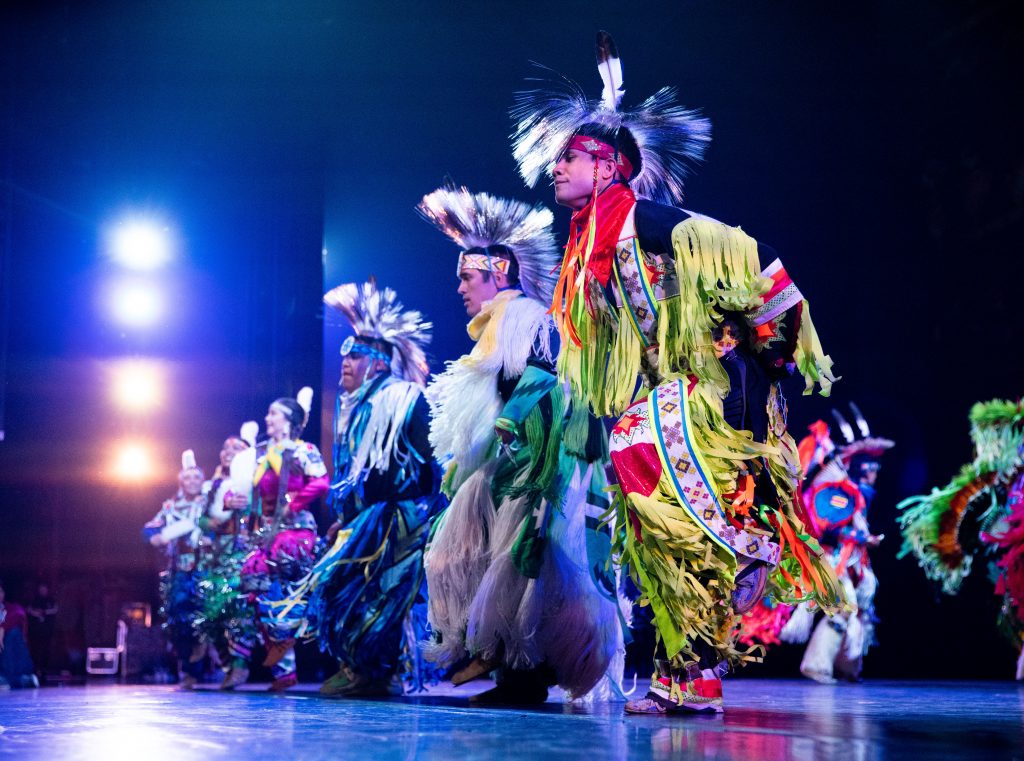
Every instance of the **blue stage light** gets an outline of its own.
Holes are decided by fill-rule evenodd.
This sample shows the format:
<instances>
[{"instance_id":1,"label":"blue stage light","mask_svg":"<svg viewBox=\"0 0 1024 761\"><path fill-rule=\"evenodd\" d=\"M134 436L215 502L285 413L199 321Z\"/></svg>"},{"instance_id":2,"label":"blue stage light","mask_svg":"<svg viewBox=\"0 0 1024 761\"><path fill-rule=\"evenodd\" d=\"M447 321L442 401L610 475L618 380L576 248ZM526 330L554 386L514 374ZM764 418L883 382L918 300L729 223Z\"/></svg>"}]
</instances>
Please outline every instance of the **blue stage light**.
<instances>
[{"instance_id":1,"label":"blue stage light","mask_svg":"<svg viewBox=\"0 0 1024 761\"><path fill-rule=\"evenodd\" d=\"M164 301L162 293L156 284L139 280L127 279L115 281L108 290L108 305L112 315L116 320L126 326L140 328L151 326L157 322L164 313Z\"/></svg>"},{"instance_id":2,"label":"blue stage light","mask_svg":"<svg viewBox=\"0 0 1024 761\"><path fill-rule=\"evenodd\" d=\"M169 228L156 222L131 220L122 222L113 227L109 234L109 255L115 262L129 269L142 270L154 270L166 264L172 259L172 236Z\"/></svg>"}]
</instances>

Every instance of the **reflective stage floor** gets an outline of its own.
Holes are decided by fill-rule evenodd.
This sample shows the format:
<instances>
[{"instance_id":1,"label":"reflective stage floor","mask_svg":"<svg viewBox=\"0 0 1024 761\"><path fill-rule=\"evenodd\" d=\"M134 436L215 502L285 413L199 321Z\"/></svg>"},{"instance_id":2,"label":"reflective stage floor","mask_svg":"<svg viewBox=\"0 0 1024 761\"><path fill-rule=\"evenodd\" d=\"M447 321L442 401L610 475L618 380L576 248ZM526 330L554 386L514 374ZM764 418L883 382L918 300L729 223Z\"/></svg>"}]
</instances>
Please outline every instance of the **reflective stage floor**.
<instances>
[{"instance_id":1,"label":"reflective stage floor","mask_svg":"<svg viewBox=\"0 0 1024 761\"><path fill-rule=\"evenodd\" d=\"M277 696L249 687L240 693L180 692L173 687L98 685L0 693L0 756L24 759L80 759L84 761L159 761L183 759L317 759L321 758L426 759L552 758L623 759L660 758L730 759L929 759L933 758L1024 759L1024 688L1012 683L875 682L825 687L808 682L734 678L726 684L726 714L708 717L623 716L621 703L586 706L567 705L554 698L538 709L469 709L464 696L488 686L478 681L467 690L437 689L419 697L378 700L322 699L311 684Z\"/></svg>"}]
</instances>

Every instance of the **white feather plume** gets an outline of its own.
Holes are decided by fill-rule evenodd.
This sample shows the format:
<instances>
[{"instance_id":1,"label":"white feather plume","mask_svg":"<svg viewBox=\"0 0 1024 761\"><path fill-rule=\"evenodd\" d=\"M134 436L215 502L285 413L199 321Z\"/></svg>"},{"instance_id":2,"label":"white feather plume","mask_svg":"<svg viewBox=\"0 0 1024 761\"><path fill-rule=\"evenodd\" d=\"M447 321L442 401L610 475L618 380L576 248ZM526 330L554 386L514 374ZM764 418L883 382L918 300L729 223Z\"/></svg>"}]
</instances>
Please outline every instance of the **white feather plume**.
<instances>
[{"instance_id":1,"label":"white feather plume","mask_svg":"<svg viewBox=\"0 0 1024 761\"><path fill-rule=\"evenodd\" d=\"M545 304L550 304L561 258L552 230L553 216L550 210L540 204L534 205L481 193L472 193L465 187L444 186L425 196L417 209L423 218L464 249L502 245L512 250L519 267L520 290L528 296Z\"/></svg>"},{"instance_id":2,"label":"white feather plume","mask_svg":"<svg viewBox=\"0 0 1024 761\"><path fill-rule=\"evenodd\" d=\"M305 386L300 389L295 398L297 402L304 412L307 420L311 409L314 390L310 386Z\"/></svg>"},{"instance_id":3,"label":"white feather plume","mask_svg":"<svg viewBox=\"0 0 1024 761\"><path fill-rule=\"evenodd\" d=\"M349 283L337 286L324 295L324 303L342 314L351 325L356 334L363 337L382 340L392 346L391 373L396 378L423 386L430 371L424 350L431 337L432 323L424 320L421 312L414 310L405 310L395 291L390 288L379 289L373 276L363 284Z\"/></svg>"},{"instance_id":4,"label":"white feather plume","mask_svg":"<svg viewBox=\"0 0 1024 761\"><path fill-rule=\"evenodd\" d=\"M683 203L684 179L695 164L702 160L710 139L711 122L697 111L678 106L676 90L665 86L632 110L620 110L622 74L616 53L616 65L598 66L604 88L601 99L591 100L579 85L566 77L560 76L545 87L517 93L511 113L515 126L512 137L513 153L521 175L528 186L532 188L543 174L550 174L556 161L577 129L587 123L596 123L607 129L627 128L636 140L641 158L639 169L629 182L637 197L668 204Z\"/></svg>"},{"instance_id":5,"label":"white feather plume","mask_svg":"<svg viewBox=\"0 0 1024 761\"><path fill-rule=\"evenodd\" d=\"M247 443L250 447L255 446L256 441L259 431L259 424L255 421L247 421L240 427L240 438Z\"/></svg>"},{"instance_id":6,"label":"white feather plume","mask_svg":"<svg viewBox=\"0 0 1024 761\"><path fill-rule=\"evenodd\" d=\"M604 108L613 112L617 110L624 94L622 65L617 52L614 42L609 34L603 30L598 32L597 39L597 55L598 71L604 85L601 98L601 103Z\"/></svg>"},{"instance_id":7,"label":"white feather plume","mask_svg":"<svg viewBox=\"0 0 1024 761\"><path fill-rule=\"evenodd\" d=\"M182 452L181 459L182 471L194 469L197 467L196 458L193 449L187 449Z\"/></svg>"}]
</instances>

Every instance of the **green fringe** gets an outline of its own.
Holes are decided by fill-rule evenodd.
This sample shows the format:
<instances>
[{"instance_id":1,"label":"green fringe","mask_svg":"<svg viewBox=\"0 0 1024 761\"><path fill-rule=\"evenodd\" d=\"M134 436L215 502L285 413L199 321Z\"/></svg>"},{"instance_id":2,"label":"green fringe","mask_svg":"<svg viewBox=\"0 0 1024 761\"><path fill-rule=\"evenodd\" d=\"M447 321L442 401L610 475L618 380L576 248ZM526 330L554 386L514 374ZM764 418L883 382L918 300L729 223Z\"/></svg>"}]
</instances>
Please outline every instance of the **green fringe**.
<instances>
[{"instance_id":1,"label":"green fringe","mask_svg":"<svg viewBox=\"0 0 1024 761\"><path fill-rule=\"evenodd\" d=\"M1019 404L1004 400L993 400L974 404L970 412L971 437L975 447L975 465L983 470L1007 473L1021 466L1021 450L1024 445L1024 408Z\"/></svg>"},{"instance_id":2,"label":"green fringe","mask_svg":"<svg viewBox=\"0 0 1024 761\"><path fill-rule=\"evenodd\" d=\"M979 477L995 472L1005 475L1014 472L1022 463L1022 447L1024 443L1024 407L1018 403L998 399L974 404L970 411L971 435L976 457L960 471L946 486L933 489L930 494L911 497L896 505L903 513L899 521L904 540L897 557L914 556L928 578L941 584L943 592L954 595L972 568L973 558L967 554L958 568L950 568L936 549L943 517L951 508L951 500L963 488ZM989 488L991 505L979 518L980 530L987 530L1001 515L1003 506L998 503L994 492Z\"/></svg>"},{"instance_id":3,"label":"green fringe","mask_svg":"<svg viewBox=\"0 0 1024 761\"><path fill-rule=\"evenodd\" d=\"M677 506L635 493L624 498L620 491L615 499L616 513L613 555L620 557L643 595L639 604L651 606L658 635L664 643L668 657L682 664L698 660L693 646L698 639L714 647L722 658L736 667L753 659L750 653L737 650L732 635L734 619L730 602L735 585L736 563L734 555L707 539L700 527L684 516ZM642 539L637 541L626 511L630 509L640 522Z\"/></svg>"},{"instance_id":4,"label":"green fringe","mask_svg":"<svg viewBox=\"0 0 1024 761\"><path fill-rule=\"evenodd\" d=\"M566 411L566 400L563 388L557 385L545 398L549 404L539 403L529 412L523 426L528 462L507 492L511 499L527 494L541 495L554 504L560 506L563 492L564 472L569 465L563 462L562 445ZM550 423L546 422L541 406L550 406Z\"/></svg>"},{"instance_id":5,"label":"green fringe","mask_svg":"<svg viewBox=\"0 0 1024 761\"><path fill-rule=\"evenodd\" d=\"M580 403L574 403L567 423L564 428L563 443L567 454L581 459L585 458L591 431L590 421L591 417L587 405Z\"/></svg>"},{"instance_id":6,"label":"green fringe","mask_svg":"<svg viewBox=\"0 0 1024 761\"><path fill-rule=\"evenodd\" d=\"M711 385L723 399L729 390L728 377L715 353L712 331L722 321L722 311L746 311L758 305L761 297L770 287L770 280L761 276L756 241L739 229L703 218L692 217L677 225L672 234L676 272L680 291L679 296L661 303L659 317L659 366L665 378L677 373L693 373L701 383Z\"/></svg>"},{"instance_id":7,"label":"green fringe","mask_svg":"<svg viewBox=\"0 0 1024 761\"><path fill-rule=\"evenodd\" d=\"M794 357L798 370L805 379L804 395L812 394L815 384L820 385L820 395L826 397L830 395L832 384L841 378L832 375L832 358L824 353L810 314L810 305L805 299L802 303L801 323L798 332Z\"/></svg>"},{"instance_id":8,"label":"green fringe","mask_svg":"<svg viewBox=\"0 0 1024 761\"><path fill-rule=\"evenodd\" d=\"M679 294L658 303L658 373L665 381L691 374L723 399L729 391L728 376L715 354L712 332L727 312L744 312L758 306L772 283L761 275L756 241L741 230L704 218L692 217L677 225L672 234ZM578 293L569 310L582 346L565 339L558 363L559 378L569 381L574 398L584 399L598 416L618 416L634 401L644 344L626 313L610 305L593 282L588 287L593 310L587 310L583 293ZM826 397L837 378L832 373L832 360L823 352L807 305L804 301L794 360L806 381L806 394L818 384Z\"/></svg>"},{"instance_id":9,"label":"green fringe","mask_svg":"<svg viewBox=\"0 0 1024 761\"><path fill-rule=\"evenodd\" d=\"M606 303L602 295L591 295L604 305L592 314L587 311L582 294L577 295L570 311L582 345L578 347L570 340L563 341L558 360L559 379L569 381L573 399L585 400L597 416L618 416L630 405L636 388L642 350L640 340L627 317L618 315L617 310Z\"/></svg>"},{"instance_id":10,"label":"green fringe","mask_svg":"<svg viewBox=\"0 0 1024 761\"><path fill-rule=\"evenodd\" d=\"M961 565L951 569L936 550L942 518L951 508L951 501L958 492L982 474L973 463L964 466L959 474L945 487L933 489L930 494L911 497L899 502L896 508L904 512L899 519L903 542L897 558L913 555L928 578L941 584L943 592L951 595L957 592L963 580L971 571L973 558L966 554Z\"/></svg>"}]
</instances>

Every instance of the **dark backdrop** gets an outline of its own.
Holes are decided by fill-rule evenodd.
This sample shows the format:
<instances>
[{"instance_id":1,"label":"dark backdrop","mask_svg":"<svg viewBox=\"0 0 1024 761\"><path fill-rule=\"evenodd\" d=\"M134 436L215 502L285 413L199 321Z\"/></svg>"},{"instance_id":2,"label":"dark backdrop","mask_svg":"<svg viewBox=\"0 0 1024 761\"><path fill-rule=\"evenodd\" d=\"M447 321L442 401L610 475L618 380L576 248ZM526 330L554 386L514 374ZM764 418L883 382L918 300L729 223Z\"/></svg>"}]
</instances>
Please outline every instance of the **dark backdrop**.
<instances>
[{"instance_id":1,"label":"dark backdrop","mask_svg":"<svg viewBox=\"0 0 1024 761\"><path fill-rule=\"evenodd\" d=\"M966 416L972 401L1021 395L1016 298L1024 180L1017 90L1024 34L1010 3L909 2L856 4L676 2L630 4L593 1L555 3L39 3L6 5L3 14L3 247L9 305L0 470L0 574L16 585L52 577L65 601L62 627L70 643L99 644L113 636L109 609L126 596L154 596L156 560L139 539L139 526L172 490L177 453L192 445L209 470L222 437L246 418L261 419L268 401L321 377L328 392L337 376L336 329L322 350L322 287L374 274L435 322L434 367L469 348L455 291L453 246L414 216L413 205L448 177L478 190L551 203L550 188L524 189L509 153L507 109L537 60L599 92L591 46L598 27L614 34L624 61L627 106L669 83L713 120L713 141L706 163L688 183L687 207L735 224L776 247L812 304L820 334L842 377L831 401L791 394L792 425L797 433L834 403L856 400L878 433L898 441L884 465L872 523L889 537L877 553L881 647L868 659L867 676L1006 678L1015 655L994 631L996 600L980 566L957 599L939 598L911 560L896 561L895 502L944 482L971 456ZM107 269L98 255L101 225L120 208L142 206L173 218L184 252L165 276L177 297L174 317L146 336L117 333L100 317L93 296ZM162 411L143 419L121 417L107 404L103 362L130 355L163 357L173 370L174 388ZM143 488L118 486L105 474L111 439L132 431L162 441L163 481ZM796 654L781 650L749 674L794 673ZM561 235L567 214L555 212Z\"/></svg>"}]
</instances>

